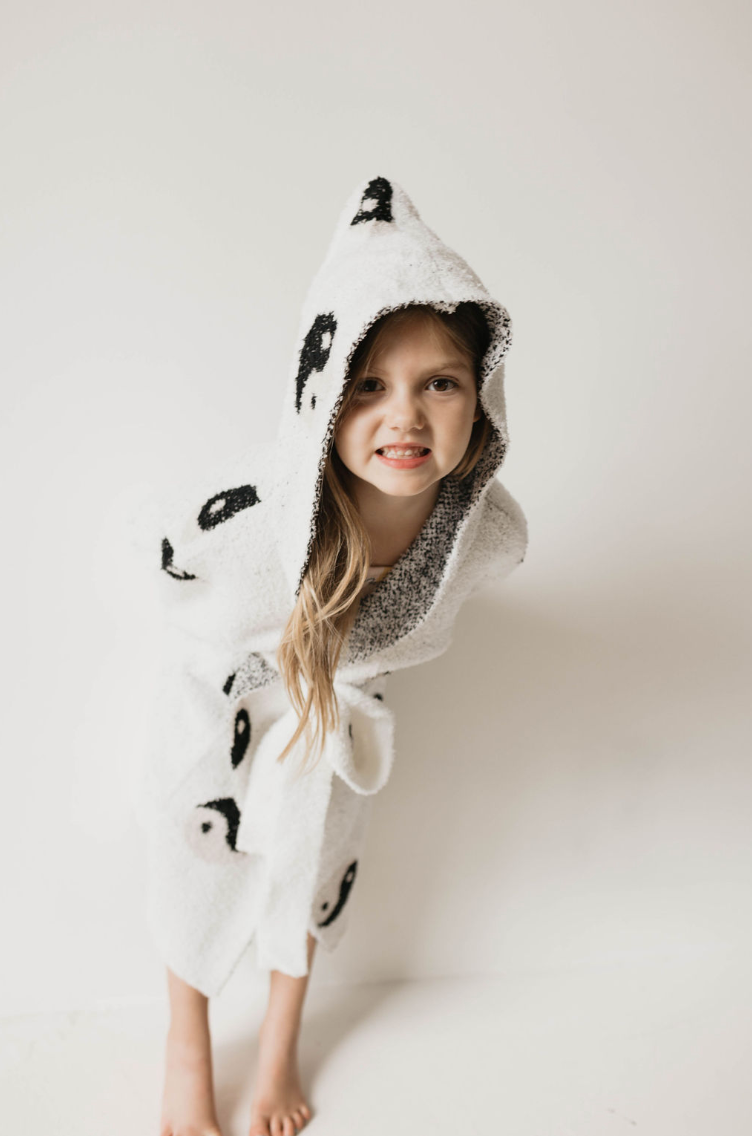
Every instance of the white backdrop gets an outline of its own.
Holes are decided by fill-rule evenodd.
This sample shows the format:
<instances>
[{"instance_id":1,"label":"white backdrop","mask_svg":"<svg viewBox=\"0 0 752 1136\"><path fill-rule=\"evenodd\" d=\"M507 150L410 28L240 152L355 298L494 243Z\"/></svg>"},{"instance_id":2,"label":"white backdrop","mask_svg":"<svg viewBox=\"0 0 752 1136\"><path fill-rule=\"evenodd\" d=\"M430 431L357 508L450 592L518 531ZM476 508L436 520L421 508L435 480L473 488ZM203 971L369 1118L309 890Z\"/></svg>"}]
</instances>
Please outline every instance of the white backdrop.
<instances>
[{"instance_id":1,"label":"white backdrop","mask_svg":"<svg viewBox=\"0 0 752 1136\"><path fill-rule=\"evenodd\" d=\"M497 3L261 6L132 0L103 6L74 1L17 6L0 42L2 185L2 461L4 714L3 933L0 1014L164 997L164 974L143 922L143 852L128 797L153 667L154 599L134 585L121 517L144 486L162 487L189 472L199 450L207 463L275 432L302 299L346 197L361 178L381 174L402 183L425 220L473 266L514 320L506 378L511 446L501 477L529 516L530 546L524 566L463 608L449 655L389 680L399 745L393 778L377 800L346 939L332 956L316 955L313 983L597 966L616 958L744 953L752 947L749 734L750 394L750 11L739 3Z\"/></svg>"}]
</instances>

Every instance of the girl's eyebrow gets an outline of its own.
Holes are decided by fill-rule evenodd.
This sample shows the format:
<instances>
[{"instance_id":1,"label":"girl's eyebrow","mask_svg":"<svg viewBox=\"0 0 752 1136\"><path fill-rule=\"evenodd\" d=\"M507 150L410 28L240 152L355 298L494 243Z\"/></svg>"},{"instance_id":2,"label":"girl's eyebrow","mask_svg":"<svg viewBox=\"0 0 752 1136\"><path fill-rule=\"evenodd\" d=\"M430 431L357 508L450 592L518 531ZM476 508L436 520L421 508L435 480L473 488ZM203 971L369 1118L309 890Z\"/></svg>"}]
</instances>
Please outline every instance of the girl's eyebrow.
<instances>
[{"instance_id":1,"label":"girl's eyebrow","mask_svg":"<svg viewBox=\"0 0 752 1136\"><path fill-rule=\"evenodd\" d=\"M461 369L463 368L470 369L470 362L456 358L454 359L446 359L431 365L423 369L422 374L428 374L447 369ZM381 368L377 366L372 366L366 369L367 373L376 372L381 372Z\"/></svg>"}]
</instances>

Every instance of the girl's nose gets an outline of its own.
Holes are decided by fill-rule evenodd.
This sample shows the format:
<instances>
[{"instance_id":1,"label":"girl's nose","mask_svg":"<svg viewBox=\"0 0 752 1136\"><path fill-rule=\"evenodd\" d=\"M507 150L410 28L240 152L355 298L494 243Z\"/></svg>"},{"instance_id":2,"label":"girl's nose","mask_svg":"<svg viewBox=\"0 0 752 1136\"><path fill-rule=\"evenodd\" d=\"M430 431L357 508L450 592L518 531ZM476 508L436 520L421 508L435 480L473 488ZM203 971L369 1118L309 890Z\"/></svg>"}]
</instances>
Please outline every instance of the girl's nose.
<instances>
[{"instance_id":1,"label":"girl's nose","mask_svg":"<svg viewBox=\"0 0 752 1136\"><path fill-rule=\"evenodd\" d=\"M391 429L407 432L412 429L420 429L425 425L423 412L418 402L409 394L395 395L390 400L387 412L387 421Z\"/></svg>"}]
</instances>

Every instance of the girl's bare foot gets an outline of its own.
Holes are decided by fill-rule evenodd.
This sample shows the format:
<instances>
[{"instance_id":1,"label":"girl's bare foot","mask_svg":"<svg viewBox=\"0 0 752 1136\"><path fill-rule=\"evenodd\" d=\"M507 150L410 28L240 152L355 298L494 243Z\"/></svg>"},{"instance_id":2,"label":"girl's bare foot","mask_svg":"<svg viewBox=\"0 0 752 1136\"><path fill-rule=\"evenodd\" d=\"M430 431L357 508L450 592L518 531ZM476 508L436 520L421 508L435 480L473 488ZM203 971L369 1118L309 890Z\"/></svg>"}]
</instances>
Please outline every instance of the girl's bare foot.
<instances>
[{"instance_id":1,"label":"girl's bare foot","mask_svg":"<svg viewBox=\"0 0 752 1136\"><path fill-rule=\"evenodd\" d=\"M273 1019L266 1018L259 1031L259 1059L251 1111L251 1122L248 1136L293 1136L302 1129L311 1117L311 1112L301 1088L297 1060L296 1036L291 1037L289 1029L279 1027Z\"/></svg>"}]
</instances>

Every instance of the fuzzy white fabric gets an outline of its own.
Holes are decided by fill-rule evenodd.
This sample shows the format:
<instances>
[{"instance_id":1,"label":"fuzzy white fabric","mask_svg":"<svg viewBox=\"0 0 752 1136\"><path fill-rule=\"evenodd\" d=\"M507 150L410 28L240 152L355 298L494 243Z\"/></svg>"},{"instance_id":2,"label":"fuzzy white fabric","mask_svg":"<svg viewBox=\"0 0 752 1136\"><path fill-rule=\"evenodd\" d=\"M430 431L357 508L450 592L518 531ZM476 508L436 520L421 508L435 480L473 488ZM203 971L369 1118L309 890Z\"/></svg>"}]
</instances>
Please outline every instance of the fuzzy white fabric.
<instances>
[{"instance_id":1,"label":"fuzzy white fabric","mask_svg":"<svg viewBox=\"0 0 752 1136\"><path fill-rule=\"evenodd\" d=\"M332 951L346 929L349 896L364 842L373 795L385 785L394 759L394 719L384 700L388 673L437 657L448 648L458 608L476 588L506 575L525 558L528 528L521 508L496 477L508 446L504 396L504 358L511 342L510 318L465 262L424 224L405 191L392 180L375 176L356 187L342 211L329 249L306 297L277 440L250 448L219 470L203 471L140 518L138 541L150 554L165 606L165 645L159 687L155 693L138 817L149 835L149 924L166 965L209 997L219 993L248 946L254 944L257 965L297 976L307 974L306 931ZM307 566L316 524L324 466L353 351L375 321L386 312L416 302L452 312L464 300L482 306L492 335L481 369L480 401L493 426L491 439L472 474L461 482L443 481L435 507L418 536L385 577L363 599L335 680L341 727L328 737L323 760L301 777L302 741L282 764L275 760L298 724L276 666L275 654Z\"/></svg>"}]
</instances>

